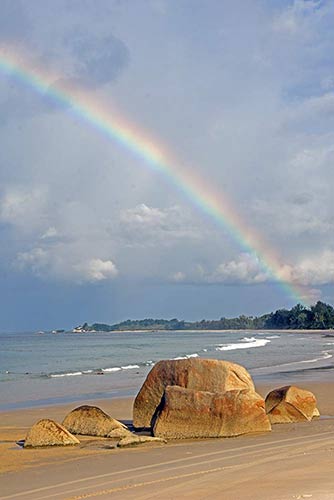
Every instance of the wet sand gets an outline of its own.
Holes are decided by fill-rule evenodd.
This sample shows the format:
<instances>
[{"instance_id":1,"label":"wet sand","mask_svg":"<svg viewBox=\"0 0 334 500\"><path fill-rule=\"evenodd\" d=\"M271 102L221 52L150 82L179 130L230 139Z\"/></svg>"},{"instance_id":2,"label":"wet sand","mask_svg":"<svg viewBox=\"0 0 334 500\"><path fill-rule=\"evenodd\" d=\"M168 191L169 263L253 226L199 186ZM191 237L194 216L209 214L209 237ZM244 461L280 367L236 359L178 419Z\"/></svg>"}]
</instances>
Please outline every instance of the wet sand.
<instances>
[{"instance_id":1,"label":"wet sand","mask_svg":"<svg viewBox=\"0 0 334 500\"><path fill-rule=\"evenodd\" d=\"M307 423L275 425L271 433L243 436L236 438L170 442L166 445L153 445L130 449L115 449L111 447L116 443L108 439L80 437L81 444L75 447L22 450L15 442L24 438L29 427L40 418L52 418L61 422L66 413L78 405L72 404L12 411L0 413L0 498L22 499L26 500L103 498L170 499L189 498L282 500L295 498L334 499L334 382L297 382L299 386L315 392L322 417ZM115 418L131 424L132 398L86 402L96 404ZM257 385L257 391L263 395L279 384Z\"/></svg>"}]
</instances>

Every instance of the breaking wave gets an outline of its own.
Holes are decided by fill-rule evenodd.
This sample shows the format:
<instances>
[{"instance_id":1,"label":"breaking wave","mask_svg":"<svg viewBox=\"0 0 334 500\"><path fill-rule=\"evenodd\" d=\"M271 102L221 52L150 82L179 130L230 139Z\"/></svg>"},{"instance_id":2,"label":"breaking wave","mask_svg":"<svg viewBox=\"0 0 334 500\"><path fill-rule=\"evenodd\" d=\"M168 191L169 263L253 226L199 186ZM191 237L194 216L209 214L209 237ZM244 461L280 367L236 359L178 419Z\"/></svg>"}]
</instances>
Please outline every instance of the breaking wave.
<instances>
[{"instance_id":1,"label":"breaking wave","mask_svg":"<svg viewBox=\"0 0 334 500\"><path fill-rule=\"evenodd\" d=\"M186 355L182 356L179 356L171 359L176 360L181 360L186 359L195 358L199 357L199 354L198 353L195 353Z\"/></svg>"},{"instance_id":2,"label":"breaking wave","mask_svg":"<svg viewBox=\"0 0 334 500\"><path fill-rule=\"evenodd\" d=\"M263 339L258 339L254 337L245 337L238 343L222 344L218 344L215 349L217 351L229 351L241 349L246 349L262 347L271 342L272 341L267 338Z\"/></svg>"},{"instance_id":3,"label":"breaking wave","mask_svg":"<svg viewBox=\"0 0 334 500\"><path fill-rule=\"evenodd\" d=\"M65 377L72 376L76 376L83 375L84 373L80 371L76 372L72 372L59 374L50 374L51 379L52 378Z\"/></svg>"},{"instance_id":4,"label":"breaking wave","mask_svg":"<svg viewBox=\"0 0 334 500\"><path fill-rule=\"evenodd\" d=\"M118 366L110 367L99 369L92 369L72 372L62 373L53 373L46 376L50 378L55 378L70 377L84 375L93 375L110 374L122 371L126 371L136 369L140 369L141 367L154 366L154 362L151 360L146 361L146 362L138 364L131 364L122 366Z\"/></svg>"}]
</instances>

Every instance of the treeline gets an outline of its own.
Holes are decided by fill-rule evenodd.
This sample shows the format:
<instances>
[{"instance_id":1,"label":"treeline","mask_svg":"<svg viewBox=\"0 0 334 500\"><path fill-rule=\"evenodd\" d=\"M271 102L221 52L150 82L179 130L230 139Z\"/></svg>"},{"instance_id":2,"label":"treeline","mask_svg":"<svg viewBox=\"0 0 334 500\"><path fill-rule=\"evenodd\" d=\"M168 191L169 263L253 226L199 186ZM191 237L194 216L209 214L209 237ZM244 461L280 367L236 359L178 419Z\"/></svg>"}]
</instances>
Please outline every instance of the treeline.
<instances>
[{"instance_id":1,"label":"treeline","mask_svg":"<svg viewBox=\"0 0 334 500\"><path fill-rule=\"evenodd\" d=\"M290 309L280 309L274 312L257 317L242 315L236 318L227 318L223 317L218 320L205 320L193 322L180 321L176 318L169 320L159 319L128 320L112 325L96 323L89 325L86 323L81 327L85 331L118 331L151 330L214 330L237 329L334 329L334 308L330 305L318 301L315 305L308 308L299 304Z\"/></svg>"}]
</instances>

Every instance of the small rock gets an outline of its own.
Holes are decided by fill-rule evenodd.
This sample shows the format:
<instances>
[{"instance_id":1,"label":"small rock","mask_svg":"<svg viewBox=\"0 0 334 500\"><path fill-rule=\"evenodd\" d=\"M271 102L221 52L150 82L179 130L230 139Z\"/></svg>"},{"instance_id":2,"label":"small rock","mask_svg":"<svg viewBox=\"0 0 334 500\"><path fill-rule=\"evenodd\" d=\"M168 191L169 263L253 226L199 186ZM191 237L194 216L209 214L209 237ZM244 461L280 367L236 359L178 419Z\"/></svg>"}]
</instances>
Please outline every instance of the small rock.
<instances>
[{"instance_id":1,"label":"small rock","mask_svg":"<svg viewBox=\"0 0 334 500\"><path fill-rule=\"evenodd\" d=\"M127 437L120 440L118 444L118 447L126 447L137 446L143 444L154 444L156 443L165 444L167 441L163 439L155 437L146 436L142 436L132 435L131 437Z\"/></svg>"},{"instance_id":2,"label":"small rock","mask_svg":"<svg viewBox=\"0 0 334 500\"><path fill-rule=\"evenodd\" d=\"M126 426L120 422L112 418L99 408L94 406L84 405L73 409L65 418L61 424L72 433L84 435L104 437L108 437L111 432L116 429L123 429L127 430Z\"/></svg>"},{"instance_id":3,"label":"small rock","mask_svg":"<svg viewBox=\"0 0 334 500\"><path fill-rule=\"evenodd\" d=\"M293 386L285 386L271 391L267 396L265 401L266 411L272 424L281 423L286 423L306 421L310 421L314 417L320 416L319 411L316 406L316 398L312 392Z\"/></svg>"},{"instance_id":4,"label":"small rock","mask_svg":"<svg viewBox=\"0 0 334 500\"><path fill-rule=\"evenodd\" d=\"M64 427L58 423L50 419L42 419L33 425L28 433L24 443L24 448L33 447L56 446L76 445L81 442Z\"/></svg>"},{"instance_id":5,"label":"small rock","mask_svg":"<svg viewBox=\"0 0 334 500\"><path fill-rule=\"evenodd\" d=\"M320 417L320 413L317 407L316 409L315 407L312 418L316 418Z\"/></svg>"}]
</instances>

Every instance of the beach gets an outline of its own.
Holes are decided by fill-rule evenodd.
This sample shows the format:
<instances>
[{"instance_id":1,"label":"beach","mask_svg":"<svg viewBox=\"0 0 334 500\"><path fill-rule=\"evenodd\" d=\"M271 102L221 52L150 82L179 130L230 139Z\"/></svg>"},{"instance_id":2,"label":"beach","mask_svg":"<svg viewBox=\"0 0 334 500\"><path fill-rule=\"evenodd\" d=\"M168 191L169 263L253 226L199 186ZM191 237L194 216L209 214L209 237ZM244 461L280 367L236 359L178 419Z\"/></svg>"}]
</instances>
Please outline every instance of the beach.
<instances>
[{"instance_id":1,"label":"beach","mask_svg":"<svg viewBox=\"0 0 334 500\"><path fill-rule=\"evenodd\" d=\"M52 499L115 498L134 498L138 499L155 498L175 499L182 498L206 498L280 500L297 498L332 499L334 494L334 481L332 472L334 455L334 382L298 382L298 386L310 390L316 395L321 417L310 422L274 425L272 432L258 435L250 435L224 439L170 441L166 445L157 444L128 449L113 448L114 443L111 439L80 437L81 444L73 447L38 449L21 449L15 442L24 439L29 427L39 418L51 418L61 422L68 411L74 408L77 404L55 405L8 411L0 413L0 461L1 467L0 484L1 498L33 500ZM84 401L89 404L95 404L115 418L131 425L133 397ZM257 384L257 391L264 396L272 389L279 386L279 380L265 384Z\"/></svg>"},{"instance_id":2,"label":"beach","mask_svg":"<svg viewBox=\"0 0 334 500\"><path fill-rule=\"evenodd\" d=\"M37 335L20 333L2 336L2 357L0 419L0 499L53 500L96 498L157 498L164 499L197 498L280 500L296 498L333 499L334 481L332 474L334 446L334 424L333 339L330 332L250 331L170 332ZM117 442L109 439L80 436L80 445L39 449L23 449L16 443L24 439L29 428L39 419L50 418L61 423L69 411L82 404L96 405L113 417L131 426L133 400L153 364L160 359L188 359L193 358L227 359L245 366L253 378L257 390L264 398L270 390L290 384L313 391L322 417L305 423L273 425L272 432L231 438L170 441L166 444L143 445L137 448L125 449L115 448Z\"/></svg>"}]
</instances>

